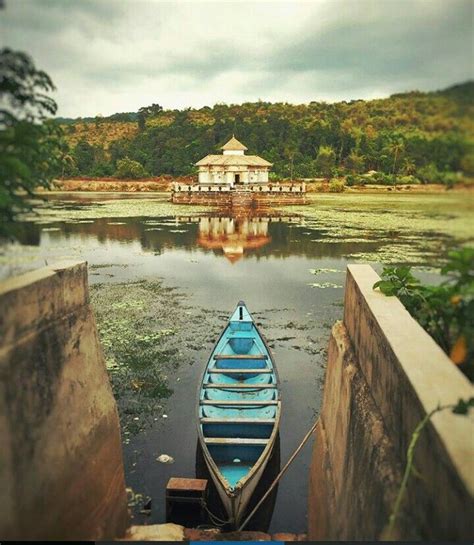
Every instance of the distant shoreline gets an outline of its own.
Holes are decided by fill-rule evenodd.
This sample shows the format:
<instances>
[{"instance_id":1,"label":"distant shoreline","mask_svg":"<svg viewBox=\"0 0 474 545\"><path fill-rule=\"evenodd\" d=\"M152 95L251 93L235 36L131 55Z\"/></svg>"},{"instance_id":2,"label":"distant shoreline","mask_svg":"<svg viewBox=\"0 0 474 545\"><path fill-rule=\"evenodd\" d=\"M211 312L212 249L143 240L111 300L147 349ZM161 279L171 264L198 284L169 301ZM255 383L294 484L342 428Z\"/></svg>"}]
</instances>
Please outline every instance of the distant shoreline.
<instances>
[{"instance_id":1,"label":"distant shoreline","mask_svg":"<svg viewBox=\"0 0 474 545\"><path fill-rule=\"evenodd\" d=\"M173 182L189 183L194 180L190 177L175 177L167 176L165 177L149 178L140 180L98 179L71 179L55 180L52 185L51 192L99 192L122 193L140 193L171 192ZM450 189L441 184L405 185L397 185L391 186L371 184L360 186L344 187L344 193L385 193L389 192L398 193L444 193L450 191L466 191L473 192L474 184L459 184ZM318 182L306 182L307 193L330 193L329 182ZM48 190L39 189L40 193Z\"/></svg>"}]
</instances>

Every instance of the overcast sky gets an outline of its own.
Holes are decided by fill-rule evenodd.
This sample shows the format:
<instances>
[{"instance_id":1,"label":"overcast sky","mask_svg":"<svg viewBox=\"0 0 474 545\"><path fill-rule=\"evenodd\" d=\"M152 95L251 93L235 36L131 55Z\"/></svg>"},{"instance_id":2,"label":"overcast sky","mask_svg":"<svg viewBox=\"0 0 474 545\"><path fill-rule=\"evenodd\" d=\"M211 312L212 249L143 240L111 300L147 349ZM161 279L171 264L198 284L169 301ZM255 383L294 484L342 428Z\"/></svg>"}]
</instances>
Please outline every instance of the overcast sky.
<instances>
[{"instance_id":1,"label":"overcast sky","mask_svg":"<svg viewBox=\"0 0 474 545\"><path fill-rule=\"evenodd\" d=\"M167 108L211 106L218 102L235 103L258 100L300 103L315 100L332 101L380 97L407 90L435 90L473 78L473 0L335 0L272 2L268 1L168 2L146 0L5 0L6 8L0 11L0 30L3 44L30 53L38 66L49 73L58 89L55 95L61 116L87 116L135 110L156 102Z\"/></svg>"}]
</instances>

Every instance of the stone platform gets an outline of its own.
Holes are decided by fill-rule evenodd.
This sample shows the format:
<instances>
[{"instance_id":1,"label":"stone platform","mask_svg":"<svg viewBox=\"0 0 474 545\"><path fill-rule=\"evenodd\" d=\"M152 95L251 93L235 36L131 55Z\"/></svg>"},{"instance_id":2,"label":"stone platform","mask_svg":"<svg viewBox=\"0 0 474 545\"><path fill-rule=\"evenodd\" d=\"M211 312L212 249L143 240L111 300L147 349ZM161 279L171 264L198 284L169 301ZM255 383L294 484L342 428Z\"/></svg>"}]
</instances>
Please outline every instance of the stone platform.
<instances>
[{"instance_id":1,"label":"stone platform","mask_svg":"<svg viewBox=\"0 0 474 545\"><path fill-rule=\"evenodd\" d=\"M193 184L189 185L177 183L173 184L171 202L178 204L196 204L235 207L246 207L273 206L305 203L306 190L305 183L259 184L231 187L227 185L213 185Z\"/></svg>"},{"instance_id":2,"label":"stone platform","mask_svg":"<svg viewBox=\"0 0 474 545\"><path fill-rule=\"evenodd\" d=\"M218 529L212 529L208 530L188 528L172 523L143 526L131 526L123 539L125 541L307 541L307 534L280 533L272 534L256 531L246 531L221 533Z\"/></svg>"}]
</instances>

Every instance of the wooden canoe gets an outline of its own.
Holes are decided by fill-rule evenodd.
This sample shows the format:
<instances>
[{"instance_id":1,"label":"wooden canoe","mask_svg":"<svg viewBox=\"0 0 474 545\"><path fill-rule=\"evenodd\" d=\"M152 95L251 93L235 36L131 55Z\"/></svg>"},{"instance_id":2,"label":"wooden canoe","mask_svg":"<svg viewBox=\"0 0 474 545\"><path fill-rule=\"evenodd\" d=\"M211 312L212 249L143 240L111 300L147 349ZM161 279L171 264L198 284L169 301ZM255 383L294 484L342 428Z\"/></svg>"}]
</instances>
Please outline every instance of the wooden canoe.
<instances>
[{"instance_id":1,"label":"wooden canoe","mask_svg":"<svg viewBox=\"0 0 474 545\"><path fill-rule=\"evenodd\" d=\"M200 384L198 404L198 435L206 464L225 508L231 525L237 527L242 520L253 493L272 454L279 427L281 408L279 380L271 351L243 302L239 302L210 355Z\"/></svg>"}]
</instances>

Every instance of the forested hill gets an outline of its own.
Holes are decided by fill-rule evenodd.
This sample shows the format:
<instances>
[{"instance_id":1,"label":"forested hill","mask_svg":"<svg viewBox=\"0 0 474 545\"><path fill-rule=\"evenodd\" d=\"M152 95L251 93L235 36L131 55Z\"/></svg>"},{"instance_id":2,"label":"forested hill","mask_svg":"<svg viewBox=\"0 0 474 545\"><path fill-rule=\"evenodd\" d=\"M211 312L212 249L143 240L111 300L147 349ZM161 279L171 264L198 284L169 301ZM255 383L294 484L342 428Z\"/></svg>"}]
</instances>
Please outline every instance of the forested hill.
<instances>
[{"instance_id":1,"label":"forested hill","mask_svg":"<svg viewBox=\"0 0 474 545\"><path fill-rule=\"evenodd\" d=\"M273 170L276 176L305 178L363 173L372 170L388 175L415 176L422 181L439 181L461 171L468 176L474 175L474 103L474 82L468 82L441 91L428 93L414 92L394 95L389 98L333 103L315 102L299 105L263 102L228 105L222 104L198 109L164 110L157 104L142 108L137 112L115 114L111 116L72 120L59 118L69 147L68 175L101 176L128 174L136 177L161 174L182 175L194 173L193 164L208 153L221 153L217 150L234 133L249 149L249 153L260 155L275 164Z\"/></svg>"}]
</instances>

